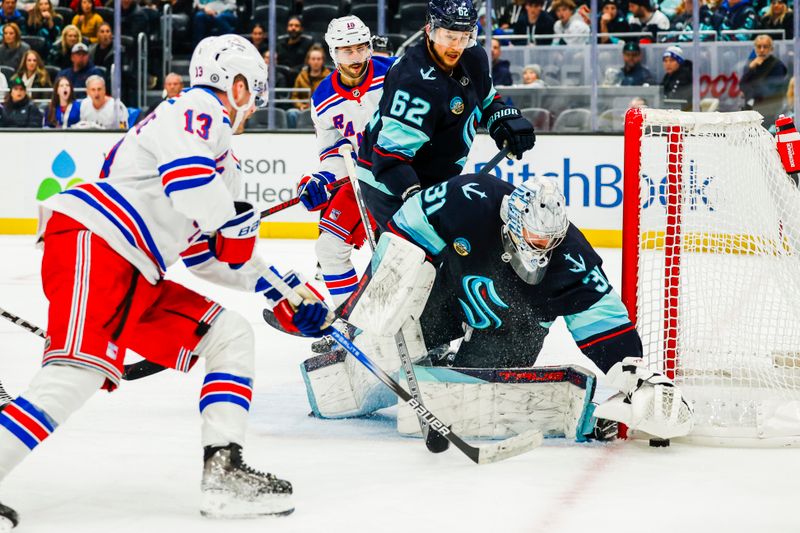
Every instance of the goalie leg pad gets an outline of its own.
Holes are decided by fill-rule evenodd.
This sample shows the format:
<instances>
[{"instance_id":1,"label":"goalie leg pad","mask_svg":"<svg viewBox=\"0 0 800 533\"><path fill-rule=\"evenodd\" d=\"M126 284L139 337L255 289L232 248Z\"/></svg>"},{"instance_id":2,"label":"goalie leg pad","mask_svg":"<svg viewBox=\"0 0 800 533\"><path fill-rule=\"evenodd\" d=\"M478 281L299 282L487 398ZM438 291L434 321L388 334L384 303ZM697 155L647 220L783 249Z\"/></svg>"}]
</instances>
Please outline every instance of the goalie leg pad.
<instances>
[{"instance_id":1,"label":"goalie leg pad","mask_svg":"<svg viewBox=\"0 0 800 533\"><path fill-rule=\"evenodd\" d=\"M624 423L631 429L638 430L663 439L685 436L690 432L693 426L693 409L691 403L684 398L680 389L670 380L662 374L647 369L641 358L628 357L616 364L609 370L608 377L611 385L621 391L596 408L595 413L597 417Z\"/></svg>"},{"instance_id":2,"label":"goalie leg pad","mask_svg":"<svg viewBox=\"0 0 800 533\"><path fill-rule=\"evenodd\" d=\"M488 369L425 367L416 367L417 376L425 405L462 437L503 439L532 430L539 430L547 437L570 437L582 442L593 426L592 403L596 380L595 376L587 370L577 367L566 366L517 369ZM405 435L420 436L420 428L414 411L405 404L398 407L398 431Z\"/></svg>"},{"instance_id":3,"label":"goalie leg pad","mask_svg":"<svg viewBox=\"0 0 800 533\"><path fill-rule=\"evenodd\" d=\"M322 418L344 418L362 416L395 404L397 400L396 395L376 378L362 363L342 349L337 349L331 352L304 361L300 366L306 387L310 406L315 416ZM388 374L396 376L401 365L399 356L393 336L378 337L365 333L357 337L354 343ZM412 361L418 361L424 358L427 353L418 322L408 319L402 329Z\"/></svg>"},{"instance_id":4,"label":"goalie leg pad","mask_svg":"<svg viewBox=\"0 0 800 533\"><path fill-rule=\"evenodd\" d=\"M372 259L371 264L355 292L344 307L342 315L352 324L363 330L379 336L390 336L396 333L409 316L417 320L424 309L436 275L434 267L425 259L425 253L422 249L394 234L384 233L381 237Z\"/></svg>"}]
</instances>

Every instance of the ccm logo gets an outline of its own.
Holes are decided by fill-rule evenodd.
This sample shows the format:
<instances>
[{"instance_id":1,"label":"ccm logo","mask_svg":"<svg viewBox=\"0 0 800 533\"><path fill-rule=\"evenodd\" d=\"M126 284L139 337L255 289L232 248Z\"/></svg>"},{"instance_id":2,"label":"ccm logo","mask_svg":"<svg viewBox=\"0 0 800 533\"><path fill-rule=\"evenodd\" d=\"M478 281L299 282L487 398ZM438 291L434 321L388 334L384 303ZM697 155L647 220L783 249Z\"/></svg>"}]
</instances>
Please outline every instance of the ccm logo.
<instances>
[{"instance_id":1,"label":"ccm logo","mask_svg":"<svg viewBox=\"0 0 800 533\"><path fill-rule=\"evenodd\" d=\"M416 400L412 398L408 403L418 416L423 420L430 425L430 427L439 433L444 436L451 433L449 429L442 422L437 419L423 406Z\"/></svg>"}]
</instances>

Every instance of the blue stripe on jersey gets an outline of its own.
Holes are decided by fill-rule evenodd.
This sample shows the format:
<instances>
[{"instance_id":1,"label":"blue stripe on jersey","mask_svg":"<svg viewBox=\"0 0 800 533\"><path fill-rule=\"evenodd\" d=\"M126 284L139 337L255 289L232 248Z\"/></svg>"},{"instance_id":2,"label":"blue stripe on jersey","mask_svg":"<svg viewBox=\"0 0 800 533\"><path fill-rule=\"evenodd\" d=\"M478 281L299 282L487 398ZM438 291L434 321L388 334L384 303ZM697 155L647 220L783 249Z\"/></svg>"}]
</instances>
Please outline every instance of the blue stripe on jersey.
<instances>
[{"instance_id":1,"label":"blue stripe on jersey","mask_svg":"<svg viewBox=\"0 0 800 533\"><path fill-rule=\"evenodd\" d=\"M162 271L166 271L166 265L146 224L140 215L133 206L112 187L107 183L97 183L97 186L120 205L133 219L142 235L150 251L156 259Z\"/></svg>"},{"instance_id":2,"label":"blue stripe on jersey","mask_svg":"<svg viewBox=\"0 0 800 533\"><path fill-rule=\"evenodd\" d=\"M423 210L421 202L421 195L416 195L404 203L402 207L393 217L393 221L397 227L408 234L416 243L424 248L433 255L437 255L443 250L446 245L445 241L440 237L428 220Z\"/></svg>"},{"instance_id":3,"label":"blue stripe on jersey","mask_svg":"<svg viewBox=\"0 0 800 533\"><path fill-rule=\"evenodd\" d=\"M601 299L586 310L576 314L564 316L566 324L575 341L579 342L583 340L630 323L627 311L616 292L613 291L605 295Z\"/></svg>"},{"instance_id":4,"label":"blue stripe on jersey","mask_svg":"<svg viewBox=\"0 0 800 533\"><path fill-rule=\"evenodd\" d=\"M192 267L203 263L213 258L214 257L213 253L210 251L205 253L200 254L189 257L182 258L183 263L188 267Z\"/></svg>"},{"instance_id":5,"label":"blue stripe on jersey","mask_svg":"<svg viewBox=\"0 0 800 533\"><path fill-rule=\"evenodd\" d=\"M183 166L195 165L207 167L212 170L216 168L216 164L215 160L207 157L197 156L191 156L189 157L179 158L159 166L158 169L159 174L162 175L169 170L176 167Z\"/></svg>"},{"instance_id":6,"label":"blue stripe on jersey","mask_svg":"<svg viewBox=\"0 0 800 533\"><path fill-rule=\"evenodd\" d=\"M205 177L190 179L186 179L169 183L164 189L165 194L168 197L175 192L200 187L206 185L212 181L215 177L215 175Z\"/></svg>"},{"instance_id":7,"label":"blue stripe on jersey","mask_svg":"<svg viewBox=\"0 0 800 533\"><path fill-rule=\"evenodd\" d=\"M46 413L22 397L19 397L13 401L18 407L34 418L44 426L48 431L52 433L58 425Z\"/></svg>"},{"instance_id":8,"label":"blue stripe on jersey","mask_svg":"<svg viewBox=\"0 0 800 533\"><path fill-rule=\"evenodd\" d=\"M429 136L423 132L406 124L389 117L382 117L382 127L376 144L387 151L403 155L409 158L413 158L416 153L424 144L430 140Z\"/></svg>"},{"instance_id":9,"label":"blue stripe on jersey","mask_svg":"<svg viewBox=\"0 0 800 533\"><path fill-rule=\"evenodd\" d=\"M323 274L324 281L335 281L345 279L356 275L355 269L352 269L347 272L342 274L337 275L333 275Z\"/></svg>"},{"instance_id":10,"label":"blue stripe on jersey","mask_svg":"<svg viewBox=\"0 0 800 533\"><path fill-rule=\"evenodd\" d=\"M333 145L326 148L320 151L320 156L324 155L325 153L350 143L350 141L346 138L342 138ZM335 155L339 155L337 152Z\"/></svg>"},{"instance_id":11,"label":"blue stripe on jersey","mask_svg":"<svg viewBox=\"0 0 800 533\"><path fill-rule=\"evenodd\" d=\"M204 380L204 384L207 384L213 381L231 381L248 387L252 387L252 379L244 377L237 376L232 374L215 372L217 373L210 373L206 375Z\"/></svg>"},{"instance_id":12,"label":"blue stripe on jersey","mask_svg":"<svg viewBox=\"0 0 800 533\"><path fill-rule=\"evenodd\" d=\"M482 104L482 110L486 110L487 107L491 104L494 99L497 92L494 87L493 85L486 98L484 100Z\"/></svg>"}]
</instances>

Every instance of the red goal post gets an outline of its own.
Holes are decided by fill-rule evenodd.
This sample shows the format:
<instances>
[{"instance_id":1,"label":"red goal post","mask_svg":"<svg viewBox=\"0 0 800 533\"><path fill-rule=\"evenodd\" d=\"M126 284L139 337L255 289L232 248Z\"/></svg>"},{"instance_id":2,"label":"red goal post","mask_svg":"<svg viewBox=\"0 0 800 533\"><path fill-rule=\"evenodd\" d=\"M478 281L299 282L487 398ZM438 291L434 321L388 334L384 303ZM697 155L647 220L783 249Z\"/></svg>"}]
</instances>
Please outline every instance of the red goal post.
<instances>
[{"instance_id":1,"label":"red goal post","mask_svg":"<svg viewBox=\"0 0 800 533\"><path fill-rule=\"evenodd\" d=\"M696 422L693 439L717 444L800 444L800 214L800 193L783 170L771 135L761 126L762 116L752 111L729 113L689 113L669 110L633 109L626 114L624 149L622 298L642 338L645 361L674 380L695 404Z\"/></svg>"}]
</instances>

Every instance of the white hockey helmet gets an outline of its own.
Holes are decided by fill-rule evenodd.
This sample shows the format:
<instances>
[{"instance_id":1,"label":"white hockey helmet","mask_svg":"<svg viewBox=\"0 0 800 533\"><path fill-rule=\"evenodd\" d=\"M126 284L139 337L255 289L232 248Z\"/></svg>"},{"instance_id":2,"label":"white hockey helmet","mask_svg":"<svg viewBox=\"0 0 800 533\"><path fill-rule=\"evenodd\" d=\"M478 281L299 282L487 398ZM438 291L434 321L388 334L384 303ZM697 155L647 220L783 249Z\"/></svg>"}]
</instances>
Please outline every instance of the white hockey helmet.
<instances>
[{"instance_id":1,"label":"white hockey helmet","mask_svg":"<svg viewBox=\"0 0 800 533\"><path fill-rule=\"evenodd\" d=\"M190 72L191 86L206 86L226 92L231 105L238 111L233 126L235 132L247 112L254 104L258 107L265 105L267 93L268 69L263 59L253 44L242 36L234 34L221 35L223 36L204 38L195 48L190 63ZM232 88L236 75L242 75L246 80L251 96L249 103L239 108L233 99Z\"/></svg>"},{"instance_id":2,"label":"white hockey helmet","mask_svg":"<svg viewBox=\"0 0 800 533\"><path fill-rule=\"evenodd\" d=\"M537 177L524 182L502 201L500 216L505 224L501 230L504 249L503 260L510 263L517 274L528 284L538 284L543 277L550 260L551 253L565 238L569 223L566 213L566 200L555 183L544 178Z\"/></svg>"},{"instance_id":3,"label":"white hockey helmet","mask_svg":"<svg viewBox=\"0 0 800 533\"><path fill-rule=\"evenodd\" d=\"M329 48L330 55L333 59L336 66L339 67L339 58L337 52L337 48L359 44L366 44L368 48L368 54L364 57L351 59L351 63L357 63L365 61L371 57L372 47L370 30L364 22L356 16L351 15L343 17L332 19L325 34L325 41Z\"/></svg>"}]
</instances>

